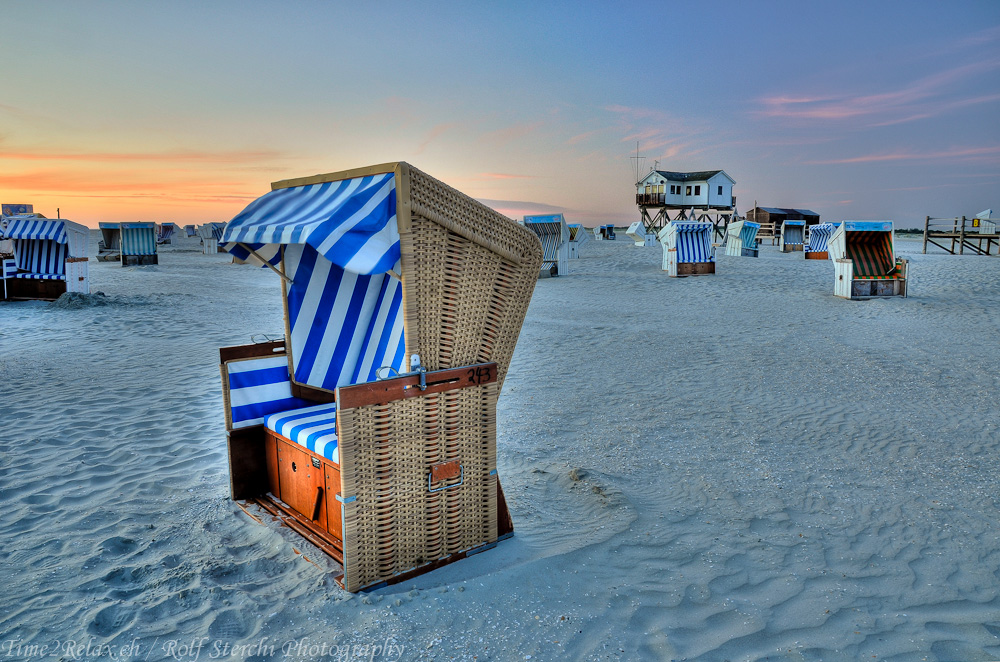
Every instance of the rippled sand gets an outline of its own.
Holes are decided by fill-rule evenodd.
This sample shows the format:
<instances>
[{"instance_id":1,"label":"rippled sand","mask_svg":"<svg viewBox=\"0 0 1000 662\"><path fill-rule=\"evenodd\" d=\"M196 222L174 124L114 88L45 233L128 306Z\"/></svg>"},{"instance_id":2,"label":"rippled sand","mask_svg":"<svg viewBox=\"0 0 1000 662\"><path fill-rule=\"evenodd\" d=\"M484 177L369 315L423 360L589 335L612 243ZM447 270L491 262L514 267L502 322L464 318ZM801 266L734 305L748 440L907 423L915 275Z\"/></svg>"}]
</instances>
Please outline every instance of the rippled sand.
<instances>
[{"instance_id":1,"label":"rippled sand","mask_svg":"<svg viewBox=\"0 0 1000 662\"><path fill-rule=\"evenodd\" d=\"M106 294L60 304L0 302L0 657L71 659L129 659L748 660L1000 660L1000 259L919 254L919 242L899 241L911 260L910 299L852 302L833 298L833 267L764 246L758 259L719 256L717 275L671 280L660 269L660 250L620 241L587 243L569 276L539 281L500 402L498 456L517 535L492 550L397 586L355 596L342 592L331 579L338 566L284 528L256 522L229 499L217 347L283 333L277 276L177 246L163 250L159 266L128 268L90 261L92 289Z\"/></svg>"}]
</instances>

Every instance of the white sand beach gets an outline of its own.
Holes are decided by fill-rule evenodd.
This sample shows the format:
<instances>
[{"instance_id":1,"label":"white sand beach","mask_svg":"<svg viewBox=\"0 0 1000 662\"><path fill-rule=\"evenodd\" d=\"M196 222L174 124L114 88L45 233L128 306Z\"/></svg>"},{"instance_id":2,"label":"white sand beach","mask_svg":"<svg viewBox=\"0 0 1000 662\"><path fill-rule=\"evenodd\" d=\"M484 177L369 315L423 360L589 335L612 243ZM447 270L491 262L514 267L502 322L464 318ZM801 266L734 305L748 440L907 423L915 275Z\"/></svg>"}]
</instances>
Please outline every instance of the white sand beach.
<instances>
[{"instance_id":1,"label":"white sand beach","mask_svg":"<svg viewBox=\"0 0 1000 662\"><path fill-rule=\"evenodd\" d=\"M899 239L896 246L910 261L910 298L850 302L833 297L833 265L762 246L759 259L718 256L717 275L671 279L660 269L661 251L623 241L587 243L565 277L539 280L498 407L498 463L516 534L496 548L397 585L352 596L332 580L338 565L287 529L254 521L230 498L218 348L283 334L279 280L270 270L234 265L226 254L205 256L190 239L161 250L159 266L129 267L96 262L96 237L92 236L90 296L69 301L0 303L0 659L118 660L810 660L1000 660L1000 259L921 253L918 240Z\"/></svg>"}]
</instances>

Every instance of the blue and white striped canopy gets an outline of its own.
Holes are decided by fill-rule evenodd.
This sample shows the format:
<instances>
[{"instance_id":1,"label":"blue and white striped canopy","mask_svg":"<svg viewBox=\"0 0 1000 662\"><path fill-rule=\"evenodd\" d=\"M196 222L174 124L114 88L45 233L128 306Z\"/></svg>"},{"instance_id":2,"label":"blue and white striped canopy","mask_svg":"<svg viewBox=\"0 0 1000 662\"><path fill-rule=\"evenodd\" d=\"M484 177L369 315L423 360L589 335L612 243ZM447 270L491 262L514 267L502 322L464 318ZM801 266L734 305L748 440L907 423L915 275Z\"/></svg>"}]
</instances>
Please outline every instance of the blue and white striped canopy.
<instances>
[{"instance_id":1,"label":"blue and white striped canopy","mask_svg":"<svg viewBox=\"0 0 1000 662\"><path fill-rule=\"evenodd\" d=\"M280 263L281 245L302 244L310 246L331 262L349 272L365 275L384 273L394 268L400 257L399 235L396 219L396 202L394 173L385 173L345 180L274 190L253 202L227 224L221 242L224 248L241 261L262 263L250 253L247 246L274 267Z\"/></svg>"},{"instance_id":2,"label":"blue and white striped canopy","mask_svg":"<svg viewBox=\"0 0 1000 662\"><path fill-rule=\"evenodd\" d=\"M11 219L3 233L5 238L14 239L21 239L50 240L62 244L68 243L68 237L64 222L60 220L33 218Z\"/></svg>"},{"instance_id":3,"label":"blue and white striped canopy","mask_svg":"<svg viewBox=\"0 0 1000 662\"><path fill-rule=\"evenodd\" d=\"M279 189L260 197L226 225L220 244L240 261L280 268L289 282L284 290L290 375L293 382L332 391L335 387L375 380L378 369L386 365L399 373L403 368L405 346L402 307L402 284L388 273L400 271L400 240L397 223L394 173L387 173L338 181Z\"/></svg>"}]
</instances>

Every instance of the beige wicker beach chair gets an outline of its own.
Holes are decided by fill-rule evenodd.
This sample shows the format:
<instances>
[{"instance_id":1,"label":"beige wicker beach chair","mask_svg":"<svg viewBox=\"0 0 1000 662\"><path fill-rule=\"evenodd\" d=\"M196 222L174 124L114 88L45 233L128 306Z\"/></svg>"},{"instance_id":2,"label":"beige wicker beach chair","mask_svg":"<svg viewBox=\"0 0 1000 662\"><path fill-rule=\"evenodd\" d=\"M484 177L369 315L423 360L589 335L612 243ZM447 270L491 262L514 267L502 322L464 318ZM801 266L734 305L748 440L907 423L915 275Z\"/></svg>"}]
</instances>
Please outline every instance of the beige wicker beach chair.
<instances>
[{"instance_id":1,"label":"beige wicker beach chair","mask_svg":"<svg viewBox=\"0 0 1000 662\"><path fill-rule=\"evenodd\" d=\"M274 183L272 190L227 224L221 243L240 261L262 264L281 273L287 335L284 340L220 350L225 395L232 498L256 502L343 563L342 586L351 592L395 582L491 547L513 529L496 472L496 404L542 262L541 242L530 231L404 162Z\"/></svg>"}]
</instances>

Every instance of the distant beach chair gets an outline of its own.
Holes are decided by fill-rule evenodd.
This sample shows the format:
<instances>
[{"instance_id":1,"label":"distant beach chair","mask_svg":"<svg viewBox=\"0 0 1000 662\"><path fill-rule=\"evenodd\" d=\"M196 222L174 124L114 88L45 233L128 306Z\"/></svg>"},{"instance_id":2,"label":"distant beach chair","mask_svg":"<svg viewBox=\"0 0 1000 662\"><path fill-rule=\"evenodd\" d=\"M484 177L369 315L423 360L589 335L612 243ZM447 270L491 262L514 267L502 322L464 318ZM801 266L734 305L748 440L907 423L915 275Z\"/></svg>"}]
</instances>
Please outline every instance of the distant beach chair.
<instances>
[{"instance_id":1,"label":"distant beach chair","mask_svg":"<svg viewBox=\"0 0 1000 662\"><path fill-rule=\"evenodd\" d=\"M865 299L873 297L907 296L906 284L908 261L894 256L893 225L891 221L844 221L833 233L828 242L829 257L833 259L835 268L835 296L851 299Z\"/></svg>"},{"instance_id":2,"label":"distant beach chair","mask_svg":"<svg viewBox=\"0 0 1000 662\"><path fill-rule=\"evenodd\" d=\"M202 241L203 249L203 253L207 255L212 255L221 252L227 252L220 245L220 240L224 231L226 224L214 222L209 222L198 227L198 234Z\"/></svg>"},{"instance_id":3,"label":"distant beach chair","mask_svg":"<svg viewBox=\"0 0 1000 662\"><path fill-rule=\"evenodd\" d=\"M656 235L647 231L642 221L637 221L632 223L626 231L626 235L633 240L635 246L656 246Z\"/></svg>"},{"instance_id":4,"label":"distant beach chair","mask_svg":"<svg viewBox=\"0 0 1000 662\"><path fill-rule=\"evenodd\" d=\"M8 221L7 226L3 231L3 237L12 240L14 258L3 258L4 297L12 299L33 299L52 300L67 292L78 292L89 293L89 278L88 259L85 255L89 233L85 226L63 219L46 219L39 217L14 217Z\"/></svg>"},{"instance_id":5,"label":"distant beach chair","mask_svg":"<svg viewBox=\"0 0 1000 662\"><path fill-rule=\"evenodd\" d=\"M120 225L116 223L99 222L99 228L102 238L98 243L98 248L97 261L121 261L121 247L120 243L121 233Z\"/></svg>"},{"instance_id":6,"label":"distant beach chair","mask_svg":"<svg viewBox=\"0 0 1000 662\"><path fill-rule=\"evenodd\" d=\"M189 224L184 226L185 235L188 237L193 237L197 235L197 229L195 225Z\"/></svg>"},{"instance_id":7,"label":"distant beach chair","mask_svg":"<svg viewBox=\"0 0 1000 662\"><path fill-rule=\"evenodd\" d=\"M543 252L543 260L540 270L539 277L563 276L568 274L569 243L569 231L562 214L534 215L524 217L524 226L533 232L541 241Z\"/></svg>"},{"instance_id":8,"label":"distant beach chair","mask_svg":"<svg viewBox=\"0 0 1000 662\"><path fill-rule=\"evenodd\" d=\"M287 336L283 341L220 349L227 430L232 499L252 500L344 564L340 584L349 591L393 583L489 548L513 529L496 473L496 403L543 259L537 238L525 228L403 162L277 183L226 225L222 244L238 260L269 267L281 276Z\"/></svg>"},{"instance_id":9,"label":"distant beach chair","mask_svg":"<svg viewBox=\"0 0 1000 662\"><path fill-rule=\"evenodd\" d=\"M171 239L176 229L176 225L173 223L163 223L157 225L156 232L156 241L158 245L171 244Z\"/></svg>"},{"instance_id":10,"label":"distant beach chair","mask_svg":"<svg viewBox=\"0 0 1000 662\"><path fill-rule=\"evenodd\" d=\"M662 269L668 272L671 277L714 274L716 272L714 249L712 242L713 224L708 222L670 221L659 231L658 238L663 247Z\"/></svg>"},{"instance_id":11,"label":"distant beach chair","mask_svg":"<svg viewBox=\"0 0 1000 662\"><path fill-rule=\"evenodd\" d=\"M805 259L812 259L825 260L829 258L828 246L829 240L838 224L828 223L821 223L813 225L808 228L808 241L804 246L803 250Z\"/></svg>"},{"instance_id":12,"label":"distant beach chair","mask_svg":"<svg viewBox=\"0 0 1000 662\"><path fill-rule=\"evenodd\" d=\"M580 247L588 241L590 237L590 233L580 224L567 224L569 235L569 259L577 259L580 257L579 252Z\"/></svg>"},{"instance_id":13,"label":"distant beach chair","mask_svg":"<svg viewBox=\"0 0 1000 662\"><path fill-rule=\"evenodd\" d=\"M605 240L616 240L615 227L613 224L608 224L600 227L601 235Z\"/></svg>"},{"instance_id":14,"label":"distant beach chair","mask_svg":"<svg viewBox=\"0 0 1000 662\"><path fill-rule=\"evenodd\" d=\"M158 259L155 223L149 222L120 223L121 233L121 266L157 265Z\"/></svg>"},{"instance_id":15,"label":"distant beach chair","mask_svg":"<svg viewBox=\"0 0 1000 662\"><path fill-rule=\"evenodd\" d=\"M759 257L757 234L760 227L758 223L743 220L730 223L727 228L726 256Z\"/></svg>"},{"instance_id":16,"label":"distant beach chair","mask_svg":"<svg viewBox=\"0 0 1000 662\"><path fill-rule=\"evenodd\" d=\"M795 220L785 220L782 224L780 232L779 245L781 252L785 252L802 251L804 246L805 221Z\"/></svg>"}]
</instances>

